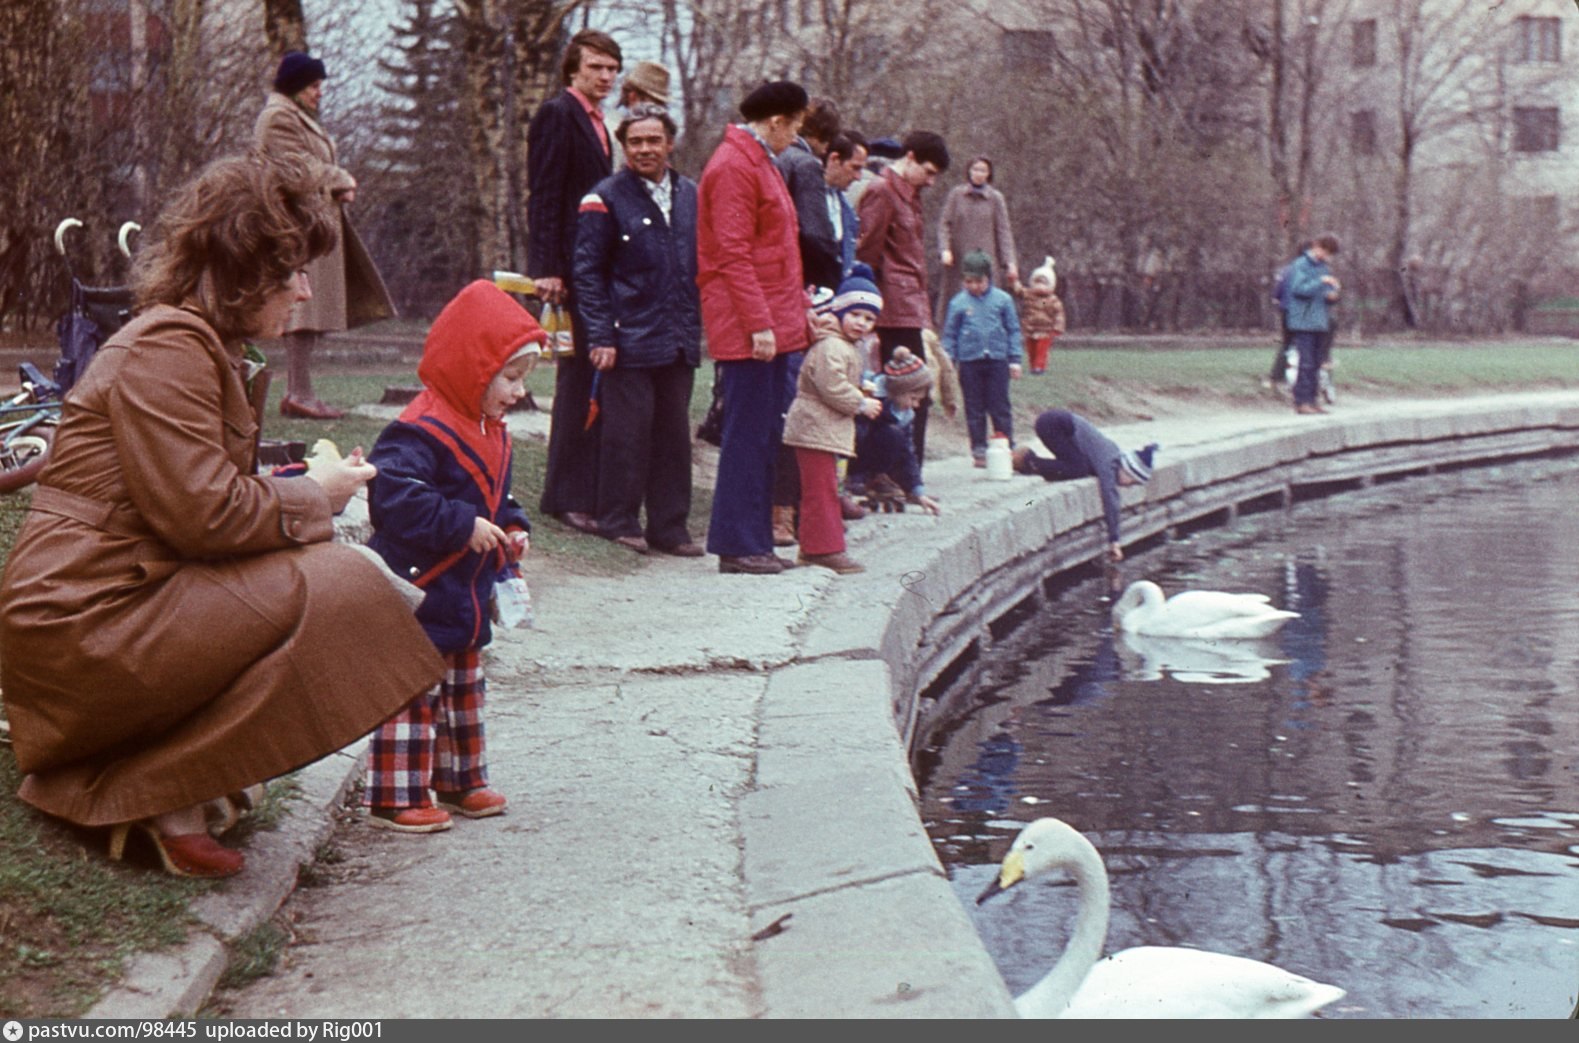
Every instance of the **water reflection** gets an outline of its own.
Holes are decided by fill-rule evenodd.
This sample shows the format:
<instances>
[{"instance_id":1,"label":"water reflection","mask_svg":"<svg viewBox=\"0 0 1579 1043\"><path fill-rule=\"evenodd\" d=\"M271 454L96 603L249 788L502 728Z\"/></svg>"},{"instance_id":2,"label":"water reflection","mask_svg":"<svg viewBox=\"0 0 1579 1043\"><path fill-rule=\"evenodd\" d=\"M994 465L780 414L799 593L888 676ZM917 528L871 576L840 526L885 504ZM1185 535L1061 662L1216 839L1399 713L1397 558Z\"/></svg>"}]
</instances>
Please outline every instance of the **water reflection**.
<instances>
[{"instance_id":1,"label":"water reflection","mask_svg":"<svg viewBox=\"0 0 1579 1043\"><path fill-rule=\"evenodd\" d=\"M1049 813L1069 820L1108 853L1116 887L1112 950L1135 944L1187 944L1266 960L1350 988L1354 1010L1373 1015L1568 1013L1579 983L1579 777L1572 754L1579 746L1579 512L1572 511L1579 471L1569 462L1536 474L1510 469L1504 482L1482 471L1304 506L1230 531L1210 531L1131 560L1127 579L1150 578L1167 588L1259 591L1302 616L1248 649L1183 647L1113 634L1107 618L1109 590L1097 580L1075 587L987 657L976 712L937 735L917 761L925 814L940 855L968 893L1025 821ZM1063 934L1046 930L1028 944L1045 971Z\"/></svg>"},{"instance_id":2,"label":"water reflection","mask_svg":"<svg viewBox=\"0 0 1579 1043\"><path fill-rule=\"evenodd\" d=\"M1126 680L1155 681L1167 677L1181 683L1206 684L1224 684L1263 681L1271 678L1271 666L1289 663L1289 659L1275 657L1276 650L1270 639L1221 641L1139 635L1124 631L1119 636L1119 657Z\"/></svg>"}]
</instances>

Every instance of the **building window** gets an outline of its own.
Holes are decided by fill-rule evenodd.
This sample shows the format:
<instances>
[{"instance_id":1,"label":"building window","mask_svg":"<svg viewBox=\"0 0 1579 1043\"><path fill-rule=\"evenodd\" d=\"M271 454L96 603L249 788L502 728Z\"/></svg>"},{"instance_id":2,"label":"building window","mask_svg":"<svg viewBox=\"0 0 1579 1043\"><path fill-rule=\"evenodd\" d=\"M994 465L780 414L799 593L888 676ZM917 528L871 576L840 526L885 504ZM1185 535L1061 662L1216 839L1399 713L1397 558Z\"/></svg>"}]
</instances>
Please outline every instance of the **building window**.
<instances>
[{"instance_id":1,"label":"building window","mask_svg":"<svg viewBox=\"0 0 1579 1043\"><path fill-rule=\"evenodd\" d=\"M1517 20L1518 34L1516 60L1523 62L1559 62L1561 58L1561 39L1560 22L1557 17L1522 16Z\"/></svg>"},{"instance_id":2,"label":"building window","mask_svg":"<svg viewBox=\"0 0 1579 1043\"><path fill-rule=\"evenodd\" d=\"M1375 110L1361 110L1351 113L1350 143L1352 151L1358 155L1374 155L1377 151L1377 135Z\"/></svg>"},{"instance_id":3,"label":"building window","mask_svg":"<svg viewBox=\"0 0 1579 1043\"><path fill-rule=\"evenodd\" d=\"M1354 67L1372 67L1376 65L1377 47L1377 22L1374 18L1354 22L1352 26L1351 45L1351 62Z\"/></svg>"},{"instance_id":4,"label":"building window","mask_svg":"<svg viewBox=\"0 0 1579 1043\"><path fill-rule=\"evenodd\" d=\"M1559 146L1559 110L1555 107L1515 107L1513 111L1514 129L1514 150L1520 152L1543 152L1556 151Z\"/></svg>"}]
</instances>

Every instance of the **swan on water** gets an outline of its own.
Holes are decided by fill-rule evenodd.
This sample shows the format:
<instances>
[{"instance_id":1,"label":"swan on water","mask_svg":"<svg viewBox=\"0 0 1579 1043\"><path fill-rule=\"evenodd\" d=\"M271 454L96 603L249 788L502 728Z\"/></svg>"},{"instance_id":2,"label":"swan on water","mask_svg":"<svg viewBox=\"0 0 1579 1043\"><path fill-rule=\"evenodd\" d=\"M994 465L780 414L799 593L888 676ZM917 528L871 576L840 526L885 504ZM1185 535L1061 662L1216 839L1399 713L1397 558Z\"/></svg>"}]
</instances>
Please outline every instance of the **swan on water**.
<instances>
[{"instance_id":1,"label":"swan on water","mask_svg":"<svg viewBox=\"0 0 1579 1043\"><path fill-rule=\"evenodd\" d=\"M1273 608L1267 595L1210 591L1184 591L1165 599L1161 588L1153 582L1142 580L1131 583L1112 608L1113 625L1123 631L1162 637L1245 639L1270 635L1299 613Z\"/></svg>"},{"instance_id":2,"label":"swan on water","mask_svg":"<svg viewBox=\"0 0 1579 1043\"><path fill-rule=\"evenodd\" d=\"M1013 1001L1020 1017L1030 1018L1301 1018L1346 995L1344 989L1305 978L1267 963L1234 956L1179 947L1135 947L1101 959L1109 919L1109 882L1100 854L1082 834L1057 818L1043 818L1029 824L1018 834L995 879L977 899L978 904L1024 880L1059 869L1067 870L1077 885L1079 905L1074 928L1061 957L1045 977Z\"/></svg>"}]
</instances>

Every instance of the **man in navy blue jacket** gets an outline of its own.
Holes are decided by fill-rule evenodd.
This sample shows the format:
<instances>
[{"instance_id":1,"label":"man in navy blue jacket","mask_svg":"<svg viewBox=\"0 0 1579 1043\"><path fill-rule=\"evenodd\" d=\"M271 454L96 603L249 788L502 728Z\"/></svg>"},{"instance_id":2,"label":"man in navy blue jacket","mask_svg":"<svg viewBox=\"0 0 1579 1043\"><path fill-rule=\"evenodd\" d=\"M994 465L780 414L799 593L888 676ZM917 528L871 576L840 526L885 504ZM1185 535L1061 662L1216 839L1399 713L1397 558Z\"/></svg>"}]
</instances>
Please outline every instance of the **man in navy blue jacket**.
<instances>
[{"instance_id":1,"label":"man in navy blue jacket","mask_svg":"<svg viewBox=\"0 0 1579 1043\"><path fill-rule=\"evenodd\" d=\"M598 433L586 422L595 373L589 359L583 325L571 283L578 210L581 198L599 181L612 173L612 143L599 106L612 91L622 64L622 51L612 38L598 30L584 29L573 35L561 68L565 91L541 104L528 129L528 275L535 281L538 296L546 302L567 307L572 318L576 354L557 359L548 457L540 510L583 532L595 533L598 463Z\"/></svg>"},{"instance_id":2,"label":"man in navy blue jacket","mask_svg":"<svg viewBox=\"0 0 1579 1043\"><path fill-rule=\"evenodd\" d=\"M700 354L700 297L696 279L697 184L668 167L678 128L664 107L638 103L620 125L616 136L626 156L627 168L599 182L580 202L573 282L592 365L600 375L601 434L596 516L599 533L641 554L653 550L696 558L706 552L689 537L688 520L691 497L691 446L689 405ZM646 504L645 534L638 514Z\"/></svg>"}]
</instances>

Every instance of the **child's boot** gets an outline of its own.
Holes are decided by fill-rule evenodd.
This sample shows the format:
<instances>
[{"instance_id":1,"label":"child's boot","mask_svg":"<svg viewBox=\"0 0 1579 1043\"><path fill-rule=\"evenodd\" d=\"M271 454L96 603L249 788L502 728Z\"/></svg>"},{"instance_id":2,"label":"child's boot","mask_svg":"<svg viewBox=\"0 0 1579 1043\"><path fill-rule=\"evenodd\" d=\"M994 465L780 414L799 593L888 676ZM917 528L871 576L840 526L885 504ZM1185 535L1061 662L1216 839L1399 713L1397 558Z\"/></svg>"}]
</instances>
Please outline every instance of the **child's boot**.
<instances>
[{"instance_id":1,"label":"child's boot","mask_svg":"<svg viewBox=\"0 0 1579 1043\"><path fill-rule=\"evenodd\" d=\"M462 793L437 792L436 796L440 805L461 816L473 819L489 817L505 813L508 801L503 795L487 787L481 787Z\"/></svg>"},{"instance_id":2,"label":"child's boot","mask_svg":"<svg viewBox=\"0 0 1579 1043\"><path fill-rule=\"evenodd\" d=\"M453 826L450 814L440 807L384 808L374 807L369 810L369 824L379 828L408 833L429 833L447 830Z\"/></svg>"}]
</instances>

